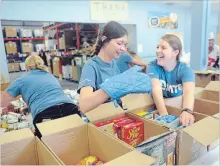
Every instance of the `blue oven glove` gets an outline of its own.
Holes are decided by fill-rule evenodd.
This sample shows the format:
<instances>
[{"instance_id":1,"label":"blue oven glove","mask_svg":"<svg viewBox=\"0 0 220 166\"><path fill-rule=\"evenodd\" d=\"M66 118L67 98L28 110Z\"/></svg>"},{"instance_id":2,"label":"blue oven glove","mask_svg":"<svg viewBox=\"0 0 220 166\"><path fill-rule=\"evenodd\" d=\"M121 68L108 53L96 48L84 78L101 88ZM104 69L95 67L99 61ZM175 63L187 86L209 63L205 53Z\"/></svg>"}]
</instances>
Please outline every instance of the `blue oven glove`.
<instances>
[{"instance_id":1,"label":"blue oven glove","mask_svg":"<svg viewBox=\"0 0 220 166\"><path fill-rule=\"evenodd\" d=\"M133 93L149 93L152 89L152 85L150 77L144 73L142 73L142 68L139 66L135 66L120 74L106 80L100 85L101 89L102 89L108 94L111 99L115 100L120 98L128 94Z\"/></svg>"}]
</instances>

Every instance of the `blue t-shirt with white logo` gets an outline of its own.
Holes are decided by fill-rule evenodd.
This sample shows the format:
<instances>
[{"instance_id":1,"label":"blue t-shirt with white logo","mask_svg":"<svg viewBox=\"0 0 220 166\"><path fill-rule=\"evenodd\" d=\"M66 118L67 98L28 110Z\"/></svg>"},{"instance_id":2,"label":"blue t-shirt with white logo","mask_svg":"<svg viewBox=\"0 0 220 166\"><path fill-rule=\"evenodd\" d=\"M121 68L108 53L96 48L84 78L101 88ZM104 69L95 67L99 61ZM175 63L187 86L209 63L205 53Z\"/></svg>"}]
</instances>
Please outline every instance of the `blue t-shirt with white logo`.
<instances>
[{"instance_id":1,"label":"blue t-shirt with white logo","mask_svg":"<svg viewBox=\"0 0 220 166\"><path fill-rule=\"evenodd\" d=\"M157 64L157 60L155 60L148 64L147 72L151 78L155 78L160 80L161 85L163 93L163 96L166 98L170 98L180 96L183 94L183 83L188 82L195 82L195 77L193 72L191 68L186 65L186 64L181 62L177 62L177 64L174 70L169 72L167 71L162 67Z\"/></svg>"},{"instance_id":2,"label":"blue t-shirt with white logo","mask_svg":"<svg viewBox=\"0 0 220 166\"><path fill-rule=\"evenodd\" d=\"M64 93L62 88L57 79L51 74L47 72L40 70L30 70L26 75L19 78L12 82L8 88L7 87L7 91L11 96L15 97L21 94L23 99L30 109L32 114L33 118L39 113L52 106L61 104L66 103L70 103L74 104L72 100Z\"/></svg>"},{"instance_id":3,"label":"blue t-shirt with white logo","mask_svg":"<svg viewBox=\"0 0 220 166\"><path fill-rule=\"evenodd\" d=\"M116 63L115 59L112 60L111 63L107 63L105 62L97 56L95 56L90 59L87 64L84 65L82 71L80 80L78 88L78 92L80 92L80 89L87 86L93 87L94 92L95 91L99 89L100 89L100 84L102 84L105 80L117 75L120 74L120 71Z\"/></svg>"}]
</instances>

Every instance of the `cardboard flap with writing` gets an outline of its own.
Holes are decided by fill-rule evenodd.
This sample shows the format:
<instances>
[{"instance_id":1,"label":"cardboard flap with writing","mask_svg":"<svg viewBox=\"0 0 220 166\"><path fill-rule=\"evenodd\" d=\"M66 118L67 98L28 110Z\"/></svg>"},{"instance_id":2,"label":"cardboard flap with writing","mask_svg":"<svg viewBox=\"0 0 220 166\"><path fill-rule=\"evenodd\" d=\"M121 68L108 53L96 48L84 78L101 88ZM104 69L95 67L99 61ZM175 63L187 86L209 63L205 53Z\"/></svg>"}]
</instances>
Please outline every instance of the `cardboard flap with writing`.
<instances>
[{"instance_id":1,"label":"cardboard flap with writing","mask_svg":"<svg viewBox=\"0 0 220 166\"><path fill-rule=\"evenodd\" d=\"M149 156L143 154L136 151L131 151L133 152L130 152L124 155L109 162L103 165L108 166L112 165L113 166L118 165L122 166L123 164L124 166L131 165L152 165L156 160L153 158Z\"/></svg>"},{"instance_id":2,"label":"cardboard flap with writing","mask_svg":"<svg viewBox=\"0 0 220 166\"><path fill-rule=\"evenodd\" d=\"M219 92L220 90L220 82L218 81L212 81L204 88L207 90L211 91L215 91Z\"/></svg>"},{"instance_id":3,"label":"cardboard flap with writing","mask_svg":"<svg viewBox=\"0 0 220 166\"><path fill-rule=\"evenodd\" d=\"M106 103L101 105L95 109L87 113L86 114L87 118L92 122L95 123L93 122L98 122L104 119L111 118L111 119L118 116L122 115L124 111L123 110L120 106L116 107L115 107L113 102L108 102L110 103Z\"/></svg>"},{"instance_id":4,"label":"cardboard flap with writing","mask_svg":"<svg viewBox=\"0 0 220 166\"><path fill-rule=\"evenodd\" d=\"M44 122L42 123L37 124L37 126L43 137L47 135L50 135L59 132L64 131L68 129L71 129L79 126L86 125L84 121L77 115L73 115L69 116L53 120Z\"/></svg>"},{"instance_id":5,"label":"cardboard flap with writing","mask_svg":"<svg viewBox=\"0 0 220 166\"><path fill-rule=\"evenodd\" d=\"M154 104L154 102L151 96L147 94L131 94L126 96L121 99L123 103L124 105L125 103L126 108L130 111L132 110L144 108L144 107L149 106L153 104Z\"/></svg>"},{"instance_id":6,"label":"cardboard flap with writing","mask_svg":"<svg viewBox=\"0 0 220 166\"><path fill-rule=\"evenodd\" d=\"M182 130L187 133L200 143L205 146L211 145L213 143L217 140L219 139L219 133L220 135L219 128L219 124L218 120L212 117L207 117L197 122L191 126L190 126Z\"/></svg>"},{"instance_id":7,"label":"cardboard flap with writing","mask_svg":"<svg viewBox=\"0 0 220 166\"><path fill-rule=\"evenodd\" d=\"M59 159L57 159L55 155L51 152L49 150L40 140L37 136L35 139L36 139L37 148L39 165L61 165L62 161L59 161Z\"/></svg>"}]
</instances>

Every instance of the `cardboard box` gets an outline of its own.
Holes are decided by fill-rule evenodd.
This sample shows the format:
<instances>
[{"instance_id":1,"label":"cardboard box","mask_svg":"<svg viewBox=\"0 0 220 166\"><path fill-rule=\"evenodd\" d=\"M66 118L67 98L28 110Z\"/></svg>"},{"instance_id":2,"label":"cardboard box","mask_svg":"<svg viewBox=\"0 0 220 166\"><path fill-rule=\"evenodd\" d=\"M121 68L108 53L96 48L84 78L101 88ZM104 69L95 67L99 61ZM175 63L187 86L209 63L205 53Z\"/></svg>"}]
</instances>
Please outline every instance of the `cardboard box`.
<instances>
[{"instance_id":1,"label":"cardboard box","mask_svg":"<svg viewBox=\"0 0 220 166\"><path fill-rule=\"evenodd\" d=\"M12 42L10 41L6 43L5 42L5 46L7 54L13 54L17 53L17 46L16 42Z\"/></svg>"},{"instance_id":2,"label":"cardboard box","mask_svg":"<svg viewBox=\"0 0 220 166\"><path fill-rule=\"evenodd\" d=\"M72 66L72 79L76 81L79 81L78 72L77 71L77 67L73 65Z\"/></svg>"},{"instance_id":3,"label":"cardboard box","mask_svg":"<svg viewBox=\"0 0 220 166\"><path fill-rule=\"evenodd\" d=\"M9 72L20 71L20 67L19 63L9 63L7 64L8 66L8 70Z\"/></svg>"},{"instance_id":4,"label":"cardboard box","mask_svg":"<svg viewBox=\"0 0 220 166\"><path fill-rule=\"evenodd\" d=\"M1 165L60 165L59 161L53 155L46 147L38 138L34 136L30 129L20 129L22 130L18 130L5 133L1 135L0 143L1 149L1 159L0 161Z\"/></svg>"},{"instance_id":5,"label":"cardboard box","mask_svg":"<svg viewBox=\"0 0 220 166\"><path fill-rule=\"evenodd\" d=\"M177 164L182 165L188 164L192 162L198 158L199 157L206 153L211 149L217 146L219 142L219 127L218 120L212 117L209 117L203 114L202 114L195 112L194 115L195 119L195 123L194 124L183 129L177 130L178 132L177 139L178 137L176 148L176 156L177 156L176 160ZM152 99L151 100L149 95L145 95L142 94L138 95L129 95L122 98L122 102L127 106L128 111L134 114L145 109L151 109L155 107L153 100ZM171 106L166 106L169 114L173 115L180 116L182 109ZM202 109L206 110L200 103L200 107L199 110L203 110ZM141 100L136 100L136 99L140 99ZM177 98L178 100L181 98ZM172 101L175 102L175 100Z\"/></svg>"},{"instance_id":6,"label":"cardboard box","mask_svg":"<svg viewBox=\"0 0 220 166\"><path fill-rule=\"evenodd\" d=\"M5 83L1 84L1 91L5 91L10 84L11 83Z\"/></svg>"},{"instance_id":7,"label":"cardboard box","mask_svg":"<svg viewBox=\"0 0 220 166\"><path fill-rule=\"evenodd\" d=\"M34 31L34 37L36 38L43 37L43 29L34 29L33 33Z\"/></svg>"},{"instance_id":8,"label":"cardboard box","mask_svg":"<svg viewBox=\"0 0 220 166\"><path fill-rule=\"evenodd\" d=\"M204 114L210 116L215 116L218 112L219 114L219 103L217 102L211 102L207 100L200 100L196 99L194 105L194 110L192 111Z\"/></svg>"},{"instance_id":9,"label":"cardboard box","mask_svg":"<svg viewBox=\"0 0 220 166\"><path fill-rule=\"evenodd\" d=\"M207 86L210 81L214 81L215 80L215 76L216 72L214 71L209 70L205 71L196 71L195 74L196 82L196 86L200 87L204 87Z\"/></svg>"},{"instance_id":10,"label":"cardboard box","mask_svg":"<svg viewBox=\"0 0 220 166\"><path fill-rule=\"evenodd\" d=\"M129 146L124 143L117 140L93 126L94 125L84 123L82 119L77 115L70 116L38 124L38 127L42 134L42 141L55 156L59 160L62 165L73 165L78 163L84 158L90 155L98 157L98 159L102 161L107 162L107 165L111 164L111 160L114 164L125 163L130 164L130 161L138 165L140 164L149 165L155 162L155 159L148 156L145 157L141 154L132 151L133 149Z\"/></svg>"},{"instance_id":11,"label":"cardboard box","mask_svg":"<svg viewBox=\"0 0 220 166\"><path fill-rule=\"evenodd\" d=\"M59 49L66 49L65 42L64 38L62 37L60 38L59 39Z\"/></svg>"},{"instance_id":12,"label":"cardboard box","mask_svg":"<svg viewBox=\"0 0 220 166\"><path fill-rule=\"evenodd\" d=\"M52 63L53 67L53 75L54 75L58 77L59 77L60 73L60 59L57 57L56 56L53 60L53 65Z\"/></svg>"},{"instance_id":13,"label":"cardboard box","mask_svg":"<svg viewBox=\"0 0 220 166\"><path fill-rule=\"evenodd\" d=\"M195 95L195 98L198 99L205 101L214 102L218 102L219 104L219 96L220 86L220 82L218 81L211 81L205 88L204 90L200 92Z\"/></svg>"},{"instance_id":14,"label":"cardboard box","mask_svg":"<svg viewBox=\"0 0 220 166\"><path fill-rule=\"evenodd\" d=\"M154 144L154 140L159 139L161 142L162 150L166 156L165 147L169 146L171 146L164 143L166 143L165 138L165 136L168 136L167 140L171 140L169 139L171 138L169 134L173 134L173 132L168 129L168 128L161 125L156 124L150 121L148 121L132 114L128 112L124 112L121 107L119 107L115 108L114 103L110 102L111 103L106 103L101 105L95 109L87 113L86 114L87 118L89 119L91 123L95 124L106 121L115 119L116 118L124 116L128 116L129 118L134 120L143 122L144 124L144 141L138 146L141 146L140 152L142 152L143 146L151 144L151 143ZM157 158L156 164L164 164L165 161L166 163L166 159L163 159L165 158L150 148L147 155L152 157ZM173 152L174 152L175 146L175 138L173 142L174 144ZM118 141L124 142L123 141L118 139ZM115 138L115 137L109 134L111 136ZM143 152L146 154L144 150ZM135 149L138 150L140 149Z\"/></svg>"},{"instance_id":15,"label":"cardboard box","mask_svg":"<svg viewBox=\"0 0 220 166\"><path fill-rule=\"evenodd\" d=\"M25 53L29 53L33 52L33 44L28 42L23 42L22 45L22 52Z\"/></svg>"},{"instance_id":16,"label":"cardboard box","mask_svg":"<svg viewBox=\"0 0 220 166\"><path fill-rule=\"evenodd\" d=\"M6 38L7 37L17 37L17 31L15 27L5 27Z\"/></svg>"},{"instance_id":17,"label":"cardboard box","mask_svg":"<svg viewBox=\"0 0 220 166\"><path fill-rule=\"evenodd\" d=\"M21 37L25 37L29 38L33 37L32 33L32 29L22 29L24 28L20 29L20 35Z\"/></svg>"}]
</instances>

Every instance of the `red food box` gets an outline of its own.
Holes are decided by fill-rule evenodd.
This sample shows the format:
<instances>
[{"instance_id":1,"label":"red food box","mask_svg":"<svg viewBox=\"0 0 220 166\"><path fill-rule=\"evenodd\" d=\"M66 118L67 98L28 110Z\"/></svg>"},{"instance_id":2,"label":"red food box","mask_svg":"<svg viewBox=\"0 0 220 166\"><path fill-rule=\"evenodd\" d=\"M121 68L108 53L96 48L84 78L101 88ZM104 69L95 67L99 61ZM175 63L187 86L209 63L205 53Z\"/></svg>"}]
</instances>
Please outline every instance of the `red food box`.
<instances>
[{"instance_id":1,"label":"red food box","mask_svg":"<svg viewBox=\"0 0 220 166\"><path fill-rule=\"evenodd\" d=\"M117 118L112 120L114 124L115 123L116 123L126 119L129 119L129 117L125 116L121 116L123 117L119 117Z\"/></svg>"},{"instance_id":2,"label":"red food box","mask_svg":"<svg viewBox=\"0 0 220 166\"><path fill-rule=\"evenodd\" d=\"M99 127L109 124L113 122L112 120L108 120L108 121L97 123L96 126Z\"/></svg>"},{"instance_id":3,"label":"red food box","mask_svg":"<svg viewBox=\"0 0 220 166\"><path fill-rule=\"evenodd\" d=\"M121 139L125 142L134 147L140 143L144 140L144 126L143 122L139 121L138 121L122 126L121 129L121 137L122 135Z\"/></svg>"},{"instance_id":4,"label":"red food box","mask_svg":"<svg viewBox=\"0 0 220 166\"><path fill-rule=\"evenodd\" d=\"M128 119L123 120L118 122L113 125L114 130L120 140L121 138L121 127L130 123L135 122L134 120L128 118Z\"/></svg>"}]
</instances>

